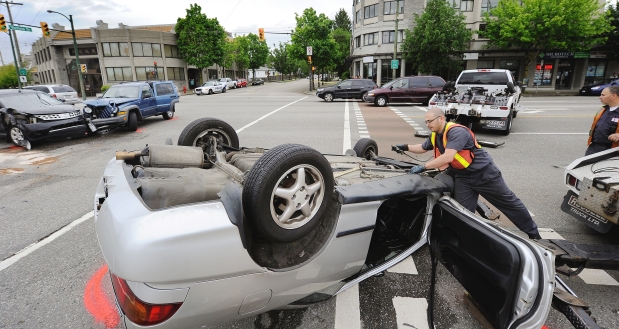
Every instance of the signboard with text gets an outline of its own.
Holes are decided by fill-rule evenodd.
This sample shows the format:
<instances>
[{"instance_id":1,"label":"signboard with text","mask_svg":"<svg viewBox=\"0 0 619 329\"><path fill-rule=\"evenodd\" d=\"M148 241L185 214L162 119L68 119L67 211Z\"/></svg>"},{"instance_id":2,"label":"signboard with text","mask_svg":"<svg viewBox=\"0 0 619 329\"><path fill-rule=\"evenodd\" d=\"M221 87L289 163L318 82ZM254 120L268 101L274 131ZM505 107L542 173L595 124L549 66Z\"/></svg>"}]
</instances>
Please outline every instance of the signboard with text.
<instances>
[{"instance_id":1,"label":"signboard with text","mask_svg":"<svg viewBox=\"0 0 619 329\"><path fill-rule=\"evenodd\" d=\"M391 69L398 69L399 65L399 61L397 60L391 60Z\"/></svg>"}]
</instances>

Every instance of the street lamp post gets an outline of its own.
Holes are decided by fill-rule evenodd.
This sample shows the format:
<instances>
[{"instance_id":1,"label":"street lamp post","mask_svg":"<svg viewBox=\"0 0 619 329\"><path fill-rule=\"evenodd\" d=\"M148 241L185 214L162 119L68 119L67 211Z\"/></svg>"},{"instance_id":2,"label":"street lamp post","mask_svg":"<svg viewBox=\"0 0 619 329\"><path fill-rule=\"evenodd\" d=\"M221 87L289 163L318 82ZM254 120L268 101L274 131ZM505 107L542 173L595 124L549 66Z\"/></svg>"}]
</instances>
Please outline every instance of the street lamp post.
<instances>
[{"instance_id":1,"label":"street lamp post","mask_svg":"<svg viewBox=\"0 0 619 329\"><path fill-rule=\"evenodd\" d=\"M74 50L76 58L76 67L80 84L80 87L83 101L84 100L86 100L85 89L83 78L81 71L81 67L79 57L74 26L72 18L72 15L67 16L61 13L55 11L49 10L46 11L49 13L54 13L59 14L63 16L69 20L71 24L71 34L72 32Z\"/></svg>"}]
</instances>

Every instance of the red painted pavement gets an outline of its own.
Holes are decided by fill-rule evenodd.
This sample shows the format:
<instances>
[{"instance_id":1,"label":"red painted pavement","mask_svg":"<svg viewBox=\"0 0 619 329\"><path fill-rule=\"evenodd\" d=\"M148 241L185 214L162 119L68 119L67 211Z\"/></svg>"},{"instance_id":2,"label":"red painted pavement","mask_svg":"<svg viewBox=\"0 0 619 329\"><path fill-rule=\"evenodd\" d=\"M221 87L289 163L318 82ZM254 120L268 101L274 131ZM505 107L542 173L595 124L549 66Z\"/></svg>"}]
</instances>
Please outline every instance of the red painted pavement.
<instances>
[{"instance_id":1,"label":"red painted pavement","mask_svg":"<svg viewBox=\"0 0 619 329\"><path fill-rule=\"evenodd\" d=\"M101 285L103 277L105 276L108 270L107 265L103 265L91 278L86 285L84 292L84 304L89 313L93 316L96 322L105 325L106 328L113 328L119 325L120 318L117 309L113 304L113 302L108 299Z\"/></svg>"}]
</instances>

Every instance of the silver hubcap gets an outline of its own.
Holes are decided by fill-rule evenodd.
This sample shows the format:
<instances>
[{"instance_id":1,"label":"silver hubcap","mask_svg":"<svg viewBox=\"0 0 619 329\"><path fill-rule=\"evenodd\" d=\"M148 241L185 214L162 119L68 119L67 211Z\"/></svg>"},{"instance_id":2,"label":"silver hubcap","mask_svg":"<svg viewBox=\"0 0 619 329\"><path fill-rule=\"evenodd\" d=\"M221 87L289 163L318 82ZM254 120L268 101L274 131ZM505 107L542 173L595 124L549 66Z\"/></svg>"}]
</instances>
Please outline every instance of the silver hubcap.
<instances>
[{"instance_id":1,"label":"silver hubcap","mask_svg":"<svg viewBox=\"0 0 619 329\"><path fill-rule=\"evenodd\" d=\"M270 207L273 220L279 226L285 229L295 229L301 227L309 222L314 216L322 203L324 196L324 179L319 170L310 165L298 165L287 171L279 180L271 196L271 200Z\"/></svg>"},{"instance_id":2,"label":"silver hubcap","mask_svg":"<svg viewBox=\"0 0 619 329\"><path fill-rule=\"evenodd\" d=\"M377 102L379 106L384 106L386 103L386 99L382 97L378 99Z\"/></svg>"},{"instance_id":3,"label":"silver hubcap","mask_svg":"<svg viewBox=\"0 0 619 329\"><path fill-rule=\"evenodd\" d=\"M169 117L173 117L174 113L172 110L168 111L167 113Z\"/></svg>"},{"instance_id":4,"label":"silver hubcap","mask_svg":"<svg viewBox=\"0 0 619 329\"><path fill-rule=\"evenodd\" d=\"M221 129L213 128L214 129L209 129L204 131L197 136L194 140L193 142L193 146L197 146L200 147L208 142L208 136L213 136L218 140L220 140L225 143L229 145L231 140L229 136L222 130Z\"/></svg>"},{"instance_id":5,"label":"silver hubcap","mask_svg":"<svg viewBox=\"0 0 619 329\"><path fill-rule=\"evenodd\" d=\"M330 102L331 100L332 102L333 96L330 94L326 94L325 96L325 100Z\"/></svg>"},{"instance_id":6,"label":"silver hubcap","mask_svg":"<svg viewBox=\"0 0 619 329\"><path fill-rule=\"evenodd\" d=\"M12 127L10 131L10 136L13 142L15 143L19 143L24 141L25 139L25 137L20 129L16 127Z\"/></svg>"}]
</instances>

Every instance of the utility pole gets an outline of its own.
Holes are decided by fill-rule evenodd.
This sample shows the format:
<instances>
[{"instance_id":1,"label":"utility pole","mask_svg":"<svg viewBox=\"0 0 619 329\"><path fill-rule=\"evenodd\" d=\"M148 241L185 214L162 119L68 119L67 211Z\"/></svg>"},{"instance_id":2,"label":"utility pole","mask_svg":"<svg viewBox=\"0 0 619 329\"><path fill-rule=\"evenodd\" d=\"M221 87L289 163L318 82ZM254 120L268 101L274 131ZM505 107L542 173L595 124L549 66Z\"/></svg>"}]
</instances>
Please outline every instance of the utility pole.
<instances>
[{"instance_id":1,"label":"utility pole","mask_svg":"<svg viewBox=\"0 0 619 329\"><path fill-rule=\"evenodd\" d=\"M8 33L12 33L13 38L17 53L17 59L19 60L19 64L20 68L22 64L22 59L18 41L15 30L13 30ZM13 22L12 15L10 9L9 3L8 1L4 1L5 5L6 5L9 17L9 22L11 26L13 26ZM15 5L22 5L24 4L18 3L13 3L11 0L10 4Z\"/></svg>"},{"instance_id":2,"label":"utility pole","mask_svg":"<svg viewBox=\"0 0 619 329\"><path fill-rule=\"evenodd\" d=\"M395 24L394 47L394 51L393 60L397 60L397 54L398 34L398 22L399 4L399 0L396 0L396 15ZM396 79L396 73L397 69L393 67L392 75L392 79Z\"/></svg>"},{"instance_id":3,"label":"utility pole","mask_svg":"<svg viewBox=\"0 0 619 329\"><path fill-rule=\"evenodd\" d=\"M1 52L0 53L0 59L3 67L5 65Z\"/></svg>"}]
</instances>

